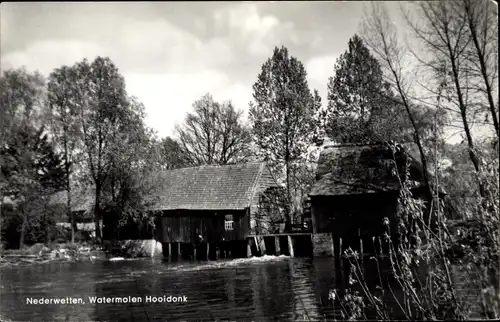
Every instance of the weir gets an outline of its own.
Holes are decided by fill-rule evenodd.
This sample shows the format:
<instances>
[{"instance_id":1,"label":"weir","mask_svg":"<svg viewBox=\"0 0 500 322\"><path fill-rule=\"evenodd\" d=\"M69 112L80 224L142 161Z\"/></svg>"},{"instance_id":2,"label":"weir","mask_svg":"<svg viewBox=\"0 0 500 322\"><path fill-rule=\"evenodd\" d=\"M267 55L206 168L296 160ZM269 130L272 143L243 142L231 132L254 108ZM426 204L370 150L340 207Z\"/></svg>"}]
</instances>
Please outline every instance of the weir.
<instances>
[{"instance_id":1,"label":"weir","mask_svg":"<svg viewBox=\"0 0 500 322\"><path fill-rule=\"evenodd\" d=\"M344 255L344 251L353 246L360 256L361 263L364 263L364 257L369 256L370 252L364 253L364 243L361 237L357 240L359 244L354 245L352 240L345 240L331 233L280 233L278 234L271 234L247 236L245 240L229 241L223 241L219 243L212 243L202 242L196 245L189 243L163 243L164 256L170 259L178 259L211 260L245 258L267 256L278 256L283 255L291 257L334 257L334 262L337 281L341 284L346 281L349 271L350 265Z\"/></svg>"},{"instance_id":2,"label":"weir","mask_svg":"<svg viewBox=\"0 0 500 322\"><path fill-rule=\"evenodd\" d=\"M293 233L280 233L278 234L272 234L248 236L245 240L229 241L222 241L218 243L214 243L202 242L198 244L184 243L163 243L163 253L165 258L174 259L217 260L221 259L258 257L266 255L277 256L283 255L293 257L329 257L334 256L333 239L331 234Z\"/></svg>"},{"instance_id":3,"label":"weir","mask_svg":"<svg viewBox=\"0 0 500 322\"><path fill-rule=\"evenodd\" d=\"M248 249L249 249L247 257L257 256L272 255L278 256L283 255L293 257L310 257L314 256L314 248L312 234L310 233L282 233L278 234L255 235L247 237Z\"/></svg>"},{"instance_id":4,"label":"weir","mask_svg":"<svg viewBox=\"0 0 500 322\"><path fill-rule=\"evenodd\" d=\"M343 257L343 253L348 247L355 246L350 242L346 241L339 237L335 237L332 233L282 233L278 234L271 234L247 236L245 240L227 241L222 241L218 243L214 243L202 242L197 244L187 243L162 243L164 258L173 259L212 260L257 257L266 255L275 256L283 255L293 257L334 257L338 273L342 272L347 266ZM360 237L359 241L359 247L354 247L360 255L361 262L369 253L363 253L363 241Z\"/></svg>"}]
</instances>

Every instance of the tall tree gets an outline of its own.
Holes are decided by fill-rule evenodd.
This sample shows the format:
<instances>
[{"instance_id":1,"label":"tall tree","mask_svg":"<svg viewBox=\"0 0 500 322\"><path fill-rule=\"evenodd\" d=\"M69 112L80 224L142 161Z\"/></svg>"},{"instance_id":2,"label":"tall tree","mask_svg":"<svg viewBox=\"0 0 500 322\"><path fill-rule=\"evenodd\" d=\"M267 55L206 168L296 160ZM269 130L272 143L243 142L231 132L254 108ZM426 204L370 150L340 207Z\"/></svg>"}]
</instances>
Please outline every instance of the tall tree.
<instances>
[{"instance_id":1,"label":"tall tree","mask_svg":"<svg viewBox=\"0 0 500 322\"><path fill-rule=\"evenodd\" d=\"M376 58L372 56L369 50L358 35L354 35L348 42L348 50L338 58L334 68L335 72L334 76L329 78L328 87L328 118L326 126L327 133L335 141L341 143L347 142L354 143L361 143L376 139L372 126L374 122L383 120L379 116L384 108L393 103L386 97L390 91L384 79L381 68Z\"/></svg>"},{"instance_id":2,"label":"tall tree","mask_svg":"<svg viewBox=\"0 0 500 322\"><path fill-rule=\"evenodd\" d=\"M67 66L62 67L54 70L49 76L48 91L48 105L51 111L51 129L58 147L62 150L65 172L65 187L67 194L67 200L66 211L71 223L71 242L74 243L76 225L74 216L71 210L71 193L72 189L71 184L71 177L73 165L77 156L77 148L81 146L81 125L78 119L80 111L76 101L77 93L75 86L76 82L76 70Z\"/></svg>"},{"instance_id":3,"label":"tall tree","mask_svg":"<svg viewBox=\"0 0 500 322\"><path fill-rule=\"evenodd\" d=\"M120 231L120 226L131 221L136 227L142 225L145 219L152 223L152 217L148 215L147 208L151 201L151 190L155 187L154 182L150 181L152 171L156 170L154 138L151 130L147 128L144 122L145 113L144 106L134 98L129 98L127 108L122 119L112 148L108 156L109 164L109 174L103 188L103 206L108 214L115 215L116 222L111 222L115 229L115 233Z\"/></svg>"},{"instance_id":4,"label":"tall tree","mask_svg":"<svg viewBox=\"0 0 500 322\"><path fill-rule=\"evenodd\" d=\"M78 94L78 100L80 115L78 116L83 136L83 150L86 157L87 170L93 182L95 191L94 214L96 234L97 241L101 240L101 206L103 189L111 171L112 161L111 154L119 139L120 131L127 120L128 98L126 94L124 79L114 64L109 58L97 57L91 64L86 59L74 66L77 74Z\"/></svg>"},{"instance_id":5,"label":"tall tree","mask_svg":"<svg viewBox=\"0 0 500 322\"><path fill-rule=\"evenodd\" d=\"M257 81L253 86L253 96L255 102L250 105L249 117L261 158L269 164L277 178L284 180L286 186L288 205L293 205L294 175L294 169L300 162L313 142L317 133L317 114L319 95L313 96L309 88L306 78L307 74L302 62L290 55L287 47L275 48L272 56L263 64ZM286 220L290 223L293 209L289 209Z\"/></svg>"},{"instance_id":6,"label":"tall tree","mask_svg":"<svg viewBox=\"0 0 500 322\"><path fill-rule=\"evenodd\" d=\"M19 246L23 247L29 223L40 219L41 211L41 202L45 202L49 194L59 189L60 164L61 160L53 149L43 126L45 113L44 107L45 81L39 73L30 73L24 69L6 70L0 78L0 98L1 114L0 119L2 123L0 127L0 165L1 169L0 178L0 191L3 205L4 199L10 199L16 207L16 211L21 218L20 227Z\"/></svg>"},{"instance_id":7,"label":"tall tree","mask_svg":"<svg viewBox=\"0 0 500 322\"><path fill-rule=\"evenodd\" d=\"M242 118L242 111L237 111L231 102L226 102L222 103L216 102L210 94L207 94L200 99L194 102L193 107L194 111L188 114L182 124L176 126L175 130L182 154L188 164L192 165L215 164L225 164L242 162L248 160L251 154L250 149L251 137L249 131L243 123Z\"/></svg>"}]
</instances>

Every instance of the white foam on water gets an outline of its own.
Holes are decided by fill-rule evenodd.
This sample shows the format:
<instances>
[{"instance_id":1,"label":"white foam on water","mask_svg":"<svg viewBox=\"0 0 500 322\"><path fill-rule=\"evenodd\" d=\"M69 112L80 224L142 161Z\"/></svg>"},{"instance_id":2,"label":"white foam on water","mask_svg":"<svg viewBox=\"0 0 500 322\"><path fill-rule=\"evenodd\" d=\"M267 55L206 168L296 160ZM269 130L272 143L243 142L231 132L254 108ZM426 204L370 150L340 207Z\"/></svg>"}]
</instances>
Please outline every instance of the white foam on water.
<instances>
[{"instance_id":1,"label":"white foam on water","mask_svg":"<svg viewBox=\"0 0 500 322\"><path fill-rule=\"evenodd\" d=\"M123 257L112 257L114 258L110 258L109 261L122 261L126 259Z\"/></svg>"},{"instance_id":2,"label":"white foam on water","mask_svg":"<svg viewBox=\"0 0 500 322\"><path fill-rule=\"evenodd\" d=\"M195 271L213 269L225 268L229 267L240 266L247 264L259 263L274 262L282 261L291 257L283 255L278 256L265 255L264 256L247 258L236 259L228 260L222 260L216 261L200 264L199 262L186 265L179 265L171 266L166 268L167 271L181 271L185 272L190 271Z\"/></svg>"}]
</instances>

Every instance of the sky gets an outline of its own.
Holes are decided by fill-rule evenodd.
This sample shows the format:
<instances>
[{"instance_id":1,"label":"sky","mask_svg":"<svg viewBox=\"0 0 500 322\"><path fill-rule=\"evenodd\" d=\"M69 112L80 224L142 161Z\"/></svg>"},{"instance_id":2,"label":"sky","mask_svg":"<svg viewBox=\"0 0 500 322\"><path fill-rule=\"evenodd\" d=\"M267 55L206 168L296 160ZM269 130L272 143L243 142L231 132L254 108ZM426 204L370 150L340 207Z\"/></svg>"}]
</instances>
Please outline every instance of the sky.
<instances>
[{"instance_id":1,"label":"sky","mask_svg":"<svg viewBox=\"0 0 500 322\"><path fill-rule=\"evenodd\" d=\"M359 29L363 11L370 2L296 2L108 2L70 3L44 2L34 3L4 3L0 5L1 36L0 67L4 69L24 66L31 71L37 70L47 77L54 68L72 64L85 58L91 60L98 56L108 56L113 60L125 78L128 93L138 98L146 106L146 123L157 131L160 137L172 134L175 124L182 121L194 101L209 92L218 101L231 100L237 109L248 110L248 104L252 99L252 87L263 63L271 56L274 47L283 45L306 66L310 90L317 89L326 103L327 78L332 76L335 61L347 48L347 42ZM394 4L388 3L390 11L396 8Z\"/></svg>"}]
</instances>

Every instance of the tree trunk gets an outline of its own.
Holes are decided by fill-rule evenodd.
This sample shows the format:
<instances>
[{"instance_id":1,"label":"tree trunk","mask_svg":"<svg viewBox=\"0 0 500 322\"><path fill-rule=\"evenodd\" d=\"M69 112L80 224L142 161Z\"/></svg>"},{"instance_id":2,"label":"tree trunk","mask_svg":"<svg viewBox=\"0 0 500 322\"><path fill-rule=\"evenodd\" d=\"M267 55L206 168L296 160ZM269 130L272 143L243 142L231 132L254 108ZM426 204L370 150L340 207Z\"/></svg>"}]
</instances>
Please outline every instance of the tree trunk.
<instances>
[{"instance_id":1,"label":"tree trunk","mask_svg":"<svg viewBox=\"0 0 500 322\"><path fill-rule=\"evenodd\" d=\"M421 165L422 163L423 176L427 191L432 197L433 193L431 183L429 177L427 158L424 151L417 125L414 118L412 113L404 91L401 85L401 82L395 70L391 69L395 78L398 91L403 101L403 104L407 113L413 129L414 133L414 140L419 150Z\"/></svg>"},{"instance_id":2,"label":"tree trunk","mask_svg":"<svg viewBox=\"0 0 500 322\"><path fill-rule=\"evenodd\" d=\"M45 239L45 244L49 244L51 240L50 231L50 229L47 217L47 209L45 209L43 217L44 218L43 223L44 223Z\"/></svg>"},{"instance_id":3,"label":"tree trunk","mask_svg":"<svg viewBox=\"0 0 500 322\"><path fill-rule=\"evenodd\" d=\"M466 136L468 145L469 158L473 164L475 171L479 174L481 169L479 160L475 152L474 145L471 133L469 124L467 118L466 109L466 105L463 94L462 89L460 86L459 70L459 66L457 66L457 61L453 53L450 43L448 41L447 46L452 69L453 80L457 94L459 103L460 113ZM479 187L479 191L482 198L486 199L487 195L483 185L481 181L478 182Z\"/></svg>"},{"instance_id":4,"label":"tree trunk","mask_svg":"<svg viewBox=\"0 0 500 322\"><path fill-rule=\"evenodd\" d=\"M67 214L71 224L71 243L74 243L75 241L76 225L75 221L74 214L71 210L71 201L72 203L71 196L71 189L68 181L67 186Z\"/></svg>"},{"instance_id":5,"label":"tree trunk","mask_svg":"<svg viewBox=\"0 0 500 322\"><path fill-rule=\"evenodd\" d=\"M498 113L495 107L492 91L493 92L487 69L485 57L486 53L482 50L481 45L478 38L478 32L476 24L478 20L474 21L473 10L472 6L478 6L481 4L474 4L466 0L464 3L472 39L477 53L480 66L480 71L483 78L485 84L485 88L489 105L490 111L497 137L500 137L499 123L498 118Z\"/></svg>"},{"instance_id":6,"label":"tree trunk","mask_svg":"<svg viewBox=\"0 0 500 322\"><path fill-rule=\"evenodd\" d=\"M23 249L24 247L25 237L25 233L27 221L27 215L24 213L23 213L21 229L20 233L19 248L19 249Z\"/></svg>"},{"instance_id":7,"label":"tree trunk","mask_svg":"<svg viewBox=\"0 0 500 322\"><path fill-rule=\"evenodd\" d=\"M101 218L100 217L100 203L101 187L99 183L97 185L96 183L95 202L94 211L95 231L96 239L97 243L101 243L101 238L102 238L101 234L100 223Z\"/></svg>"},{"instance_id":8,"label":"tree trunk","mask_svg":"<svg viewBox=\"0 0 500 322\"><path fill-rule=\"evenodd\" d=\"M290 163L289 156L289 146L288 135L286 135L285 159L286 180L287 198L287 208L288 208L286 213L287 217L285 218L286 222L287 225L292 224L292 200L290 186L290 168L289 161Z\"/></svg>"},{"instance_id":9,"label":"tree trunk","mask_svg":"<svg viewBox=\"0 0 500 322\"><path fill-rule=\"evenodd\" d=\"M71 224L71 243L73 244L75 241L76 225L75 221L74 214L71 209L72 200L71 195L71 188L69 180L69 168L67 164L66 166L66 173L67 179L66 177L67 199L67 214Z\"/></svg>"},{"instance_id":10,"label":"tree trunk","mask_svg":"<svg viewBox=\"0 0 500 322\"><path fill-rule=\"evenodd\" d=\"M71 227L71 243L73 244L75 241L76 224L73 212L71 210L72 199L71 198L70 172L69 154L67 140L67 136L64 141L65 166L65 175L67 195L67 214L69 221L70 219ZM64 135L68 135L66 129Z\"/></svg>"}]
</instances>

